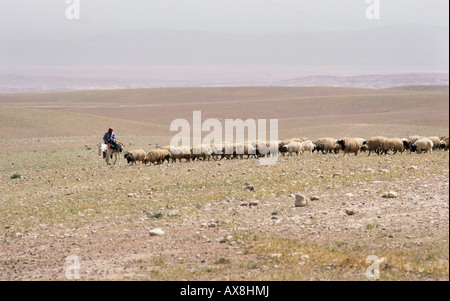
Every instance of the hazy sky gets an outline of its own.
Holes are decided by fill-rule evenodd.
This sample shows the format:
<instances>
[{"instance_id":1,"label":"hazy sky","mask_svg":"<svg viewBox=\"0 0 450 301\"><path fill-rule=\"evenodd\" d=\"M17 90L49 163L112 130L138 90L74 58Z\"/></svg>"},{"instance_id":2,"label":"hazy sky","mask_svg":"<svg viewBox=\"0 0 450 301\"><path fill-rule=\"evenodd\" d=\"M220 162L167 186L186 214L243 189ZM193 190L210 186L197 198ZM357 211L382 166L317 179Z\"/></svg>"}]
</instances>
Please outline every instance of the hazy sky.
<instances>
[{"instance_id":1,"label":"hazy sky","mask_svg":"<svg viewBox=\"0 0 450 301\"><path fill-rule=\"evenodd\" d=\"M68 5L65 0L0 0L0 39L7 39L76 38L93 35L104 32L132 29L165 29L198 30L226 33L281 33L305 31L356 30L395 24L411 23L448 26L449 18L449 0L380 0L380 20L367 20L365 12L368 5L365 0L80 0L80 20L67 20L65 14Z\"/></svg>"}]
</instances>

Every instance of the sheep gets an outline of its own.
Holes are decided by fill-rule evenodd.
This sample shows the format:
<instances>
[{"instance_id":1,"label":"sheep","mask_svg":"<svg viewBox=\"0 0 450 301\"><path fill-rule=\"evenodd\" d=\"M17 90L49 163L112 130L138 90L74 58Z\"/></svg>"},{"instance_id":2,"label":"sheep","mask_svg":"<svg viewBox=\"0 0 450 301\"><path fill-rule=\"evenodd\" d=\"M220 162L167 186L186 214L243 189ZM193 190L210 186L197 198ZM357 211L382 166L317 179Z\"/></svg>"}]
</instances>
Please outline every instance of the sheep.
<instances>
[{"instance_id":1,"label":"sheep","mask_svg":"<svg viewBox=\"0 0 450 301\"><path fill-rule=\"evenodd\" d=\"M305 137L300 137L298 138L294 138L290 139L290 143L295 142L301 142L299 143L304 142L309 140L309 139Z\"/></svg>"},{"instance_id":2,"label":"sheep","mask_svg":"<svg viewBox=\"0 0 450 301\"><path fill-rule=\"evenodd\" d=\"M168 148L163 148L161 149L156 149L149 151L146 155L146 157L143 162L145 164L151 163L158 164L162 164L166 159L169 163L170 156L170 152Z\"/></svg>"},{"instance_id":3,"label":"sheep","mask_svg":"<svg viewBox=\"0 0 450 301\"><path fill-rule=\"evenodd\" d=\"M234 157L240 156L241 160L244 157L242 156L247 155L247 159L249 159L251 155L252 156L256 157L256 149L252 144L248 143L240 143L234 145L233 154Z\"/></svg>"},{"instance_id":4,"label":"sheep","mask_svg":"<svg viewBox=\"0 0 450 301\"><path fill-rule=\"evenodd\" d=\"M194 162L196 158L197 159L199 160L201 158L205 161L207 157L208 161L209 161L212 155L212 149L210 146L203 144L192 148L192 158Z\"/></svg>"},{"instance_id":5,"label":"sheep","mask_svg":"<svg viewBox=\"0 0 450 301\"><path fill-rule=\"evenodd\" d=\"M257 157L259 157L270 156L271 154L278 153L280 142L270 142L260 141L256 141L251 143L254 148L256 149L256 153Z\"/></svg>"},{"instance_id":6,"label":"sheep","mask_svg":"<svg viewBox=\"0 0 450 301\"><path fill-rule=\"evenodd\" d=\"M297 138L292 138L287 140L281 141L280 140L279 145L287 145L293 142L298 142L302 143L300 142L308 141L309 139L305 137L301 137Z\"/></svg>"},{"instance_id":7,"label":"sheep","mask_svg":"<svg viewBox=\"0 0 450 301\"><path fill-rule=\"evenodd\" d=\"M127 163L130 164L131 161L131 164L136 164L136 162L143 162L145 159L147 155L147 153L143 150L130 150L132 151L128 151L125 155L124 153L124 158L127 159Z\"/></svg>"},{"instance_id":8,"label":"sheep","mask_svg":"<svg viewBox=\"0 0 450 301\"><path fill-rule=\"evenodd\" d=\"M440 142L440 149L449 150L449 136L445 137L443 137Z\"/></svg>"},{"instance_id":9,"label":"sheep","mask_svg":"<svg viewBox=\"0 0 450 301\"><path fill-rule=\"evenodd\" d=\"M402 141L404 145L405 151L410 150L409 140L406 138L401 138Z\"/></svg>"},{"instance_id":10,"label":"sheep","mask_svg":"<svg viewBox=\"0 0 450 301\"><path fill-rule=\"evenodd\" d=\"M336 143L335 144L333 147L332 152L335 154L339 154L340 151L342 151L342 146Z\"/></svg>"},{"instance_id":11,"label":"sheep","mask_svg":"<svg viewBox=\"0 0 450 301\"><path fill-rule=\"evenodd\" d=\"M363 144L360 149L360 152L366 152L368 150L368 146L365 144Z\"/></svg>"},{"instance_id":12,"label":"sheep","mask_svg":"<svg viewBox=\"0 0 450 301\"><path fill-rule=\"evenodd\" d=\"M181 159L185 159L188 162L190 162L192 150L191 151L191 147L185 146L177 147L173 146L169 146L171 147L168 147L170 158L171 160L172 158L172 163L175 162L176 162L177 158L181 163Z\"/></svg>"},{"instance_id":13,"label":"sheep","mask_svg":"<svg viewBox=\"0 0 450 301\"><path fill-rule=\"evenodd\" d=\"M337 143L339 140L347 140L352 138L349 137L342 137L338 139L337 138L335 143L333 147L333 148L330 152L330 153L339 154L341 150L342 152L343 150L342 145Z\"/></svg>"},{"instance_id":14,"label":"sheep","mask_svg":"<svg viewBox=\"0 0 450 301\"><path fill-rule=\"evenodd\" d=\"M367 140L363 138L357 138L359 137L355 138L352 139L354 139L360 143L361 145L365 144L363 143L367 141Z\"/></svg>"},{"instance_id":15,"label":"sheep","mask_svg":"<svg viewBox=\"0 0 450 301\"><path fill-rule=\"evenodd\" d=\"M313 149L314 149L314 145L312 141L308 140L304 140L306 141L301 142L301 152L303 155L303 152L307 152L312 153Z\"/></svg>"},{"instance_id":16,"label":"sheep","mask_svg":"<svg viewBox=\"0 0 450 301\"><path fill-rule=\"evenodd\" d=\"M279 143L278 148L278 152L282 154L284 156L287 152L287 146L288 144L283 143L285 142L280 142L282 143Z\"/></svg>"},{"instance_id":17,"label":"sheep","mask_svg":"<svg viewBox=\"0 0 450 301\"><path fill-rule=\"evenodd\" d=\"M341 146L344 153L344 157L347 154L354 153L356 157L357 156L359 152L362 145L359 140L352 138L346 138L342 139L339 139L336 143L340 145Z\"/></svg>"},{"instance_id":18,"label":"sheep","mask_svg":"<svg viewBox=\"0 0 450 301\"><path fill-rule=\"evenodd\" d=\"M426 138L423 138L416 141L412 144L411 151L419 154L420 153L423 151L425 151L425 153L429 152L430 154L432 153L433 143L430 139Z\"/></svg>"},{"instance_id":19,"label":"sheep","mask_svg":"<svg viewBox=\"0 0 450 301\"><path fill-rule=\"evenodd\" d=\"M319 154L320 150L323 154L327 153L330 153L335 150L334 149L337 139L333 138L326 137L324 138L320 138L315 141L315 147L312 152L317 151Z\"/></svg>"},{"instance_id":20,"label":"sheep","mask_svg":"<svg viewBox=\"0 0 450 301\"><path fill-rule=\"evenodd\" d=\"M440 148L440 143L441 139L440 138L436 136L431 136L433 137L428 137L428 139L430 139L433 143L433 150L441 149Z\"/></svg>"},{"instance_id":21,"label":"sheep","mask_svg":"<svg viewBox=\"0 0 450 301\"><path fill-rule=\"evenodd\" d=\"M222 155L223 146L225 146L222 144L212 144L210 145L211 151L211 155L214 160L218 160L218 157Z\"/></svg>"},{"instance_id":22,"label":"sheep","mask_svg":"<svg viewBox=\"0 0 450 301\"><path fill-rule=\"evenodd\" d=\"M412 145L418 140L423 139L421 138L425 138L426 137L415 135L411 136L410 135L407 139L408 146L408 150L411 152Z\"/></svg>"},{"instance_id":23,"label":"sheep","mask_svg":"<svg viewBox=\"0 0 450 301\"><path fill-rule=\"evenodd\" d=\"M232 159L235 149L235 145L233 144L227 143L222 145L221 156L221 160L224 158L228 159Z\"/></svg>"},{"instance_id":24,"label":"sheep","mask_svg":"<svg viewBox=\"0 0 450 301\"><path fill-rule=\"evenodd\" d=\"M386 139L387 138L380 136L376 136L378 137L373 137L363 143L363 145L367 145L367 150L369 151L368 155L370 156L371 152L373 151L377 152L378 155L379 153L379 149L382 148L382 144Z\"/></svg>"},{"instance_id":25,"label":"sheep","mask_svg":"<svg viewBox=\"0 0 450 301\"><path fill-rule=\"evenodd\" d=\"M294 152L298 155L300 151L301 154L302 144L299 142L292 142L286 146L289 156L291 156Z\"/></svg>"},{"instance_id":26,"label":"sheep","mask_svg":"<svg viewBox=\"0 0 450 301\"><path fill-rule=\"evenodd\" d=\"M277 156L278 154L278 142L276 141L269 141L262 145L262 148L260 148L260 154L270 157Z\"/></svg>"},{"instance_id":27,"label":"sheep","mask_svg":"<svg viewBox=\"0 0 450 301\"><path fill-rule=\"evenodd\" d=\"M405 145L407 145L407 142L402 140L401 138L389 138L391 139L386 139L383 143L382 141L381 149L380 151L387 155L388 151L393 151L395 155L398 152L403 153L404 150L405 152Z\"/></svg>"},{"instance_id":28,"label":"sheep","mask_svg":"<svg viewBox=\"0 0 450 301\"><path fill-rule=\"evenodd\" d=\"M289 140L282 141L278 143L278 152L282 154L284 156L287 151L287 145L291 143L292 142L296 142L291 140L293 139L291 139Z\"/></svg>"}]
</instances>

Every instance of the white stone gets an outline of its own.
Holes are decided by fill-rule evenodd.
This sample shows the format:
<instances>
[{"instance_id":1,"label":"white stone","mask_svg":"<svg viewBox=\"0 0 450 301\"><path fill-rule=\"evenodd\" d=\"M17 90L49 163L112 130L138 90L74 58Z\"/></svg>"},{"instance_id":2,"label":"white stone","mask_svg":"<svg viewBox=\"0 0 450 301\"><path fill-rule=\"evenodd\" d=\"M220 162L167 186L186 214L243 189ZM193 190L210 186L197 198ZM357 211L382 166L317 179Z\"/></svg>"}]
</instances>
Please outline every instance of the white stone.
<instances>
[{"instance_id":1,"label":"white stone","mask_svg":"<svg viewBox=\"0 0 450 301\"><path fill-rule=\"evenodd\" d=\"M162 229L158 228L154 229L153 229L149 231L151 237L152 236L160 236L164 235L164 231Z\"/></svg>"}]
</instances>

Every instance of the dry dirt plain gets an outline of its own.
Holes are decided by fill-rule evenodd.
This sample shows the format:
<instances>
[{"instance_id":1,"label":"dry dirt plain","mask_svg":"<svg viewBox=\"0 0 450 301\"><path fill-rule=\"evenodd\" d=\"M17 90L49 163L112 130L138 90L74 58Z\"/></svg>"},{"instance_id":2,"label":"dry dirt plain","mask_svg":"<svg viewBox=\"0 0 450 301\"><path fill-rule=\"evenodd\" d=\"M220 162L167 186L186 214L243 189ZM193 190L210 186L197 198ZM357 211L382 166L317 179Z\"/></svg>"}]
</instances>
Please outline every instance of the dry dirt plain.
<instances>
[{"instance_id":1,"label":"dry dirt plain","mask_svg":"<svg viewBox=\"0 0 450 301\"><path fill-rule=\"evenodd\" d=\"M374 255L385 260L380 266L380 280L449 280L449 152L437 150L431 154L362 155L354 156L311 154L280 158L275 166L262 166L254 159L178 163L155 166L128 166L122 158L121 166L106 166L98 156L96 146L107 126L114 125L128 149L150 149L168 143L170 121L176 118L190 118L194 109L202 110L203 118L280 118L280 138L306 136L312 139L322 136L364 136L448 135L448 87L415 87L379 90L327 88L217 88L163 89L45 94L0 95L0 138L3 149L0 153L0 280L66 280L67 256L78 256L80 263L80 280L366 280L367 256ZM305 207L294 207L294 196L298 193L317 198ZM163 229L163 236L150 236L150 229ZM389 191L397 192L397 198L382 197Z\"/></svg>"}]
</instances>

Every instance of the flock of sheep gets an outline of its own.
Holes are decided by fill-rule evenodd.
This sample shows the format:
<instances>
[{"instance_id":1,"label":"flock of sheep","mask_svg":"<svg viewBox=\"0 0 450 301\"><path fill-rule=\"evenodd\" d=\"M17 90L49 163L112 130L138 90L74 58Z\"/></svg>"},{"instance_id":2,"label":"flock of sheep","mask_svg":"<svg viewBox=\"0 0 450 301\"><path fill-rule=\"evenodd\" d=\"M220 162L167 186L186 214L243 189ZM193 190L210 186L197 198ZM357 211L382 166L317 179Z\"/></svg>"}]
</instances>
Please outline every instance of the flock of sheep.
<instances>
[{"instance_id":1,"label":"flock of sheep","mask_svg":"<svg viewBox=\"0 0 450 301\"><path fill-rule=\"evenodd\" d=\"M144 164L162 164L167 160L168 163L184 159L188 162L202 159L203 161L212 159L216 160L241 158L243 160L244 156L257 158L267 156L272 156L278 153L283 155L288 155L318 152L337 154L342 151L345 155L353 154L357 155L361 152L384 154L408 151L408 152L425 153L438 149L449 150L449 137L433 137L411 136L407 138L387 138L379 136L367 140L363 138L322 138L312 141L306 138L293 138L285 141L257 142L249 142L238 144L233 144L227 143L221 144L201 145L193 147L181 146L182 147L169 146L144 152L144 150L133 150L123 154L129 164L140 162Z\"/></svg>"}]
</instances>

